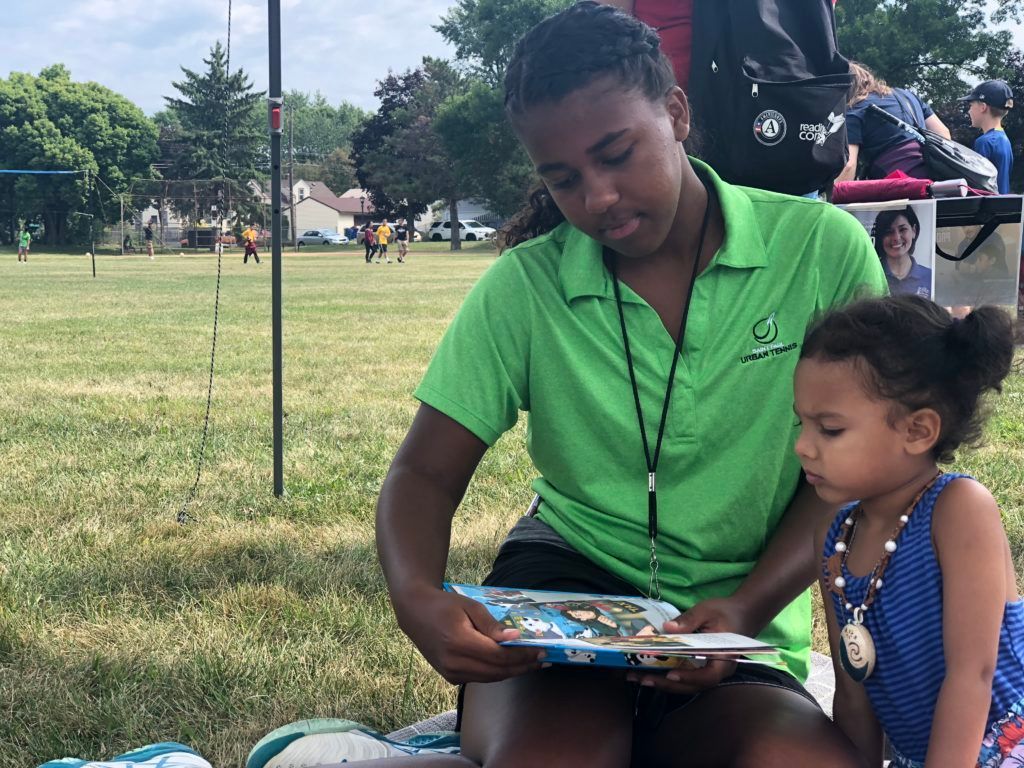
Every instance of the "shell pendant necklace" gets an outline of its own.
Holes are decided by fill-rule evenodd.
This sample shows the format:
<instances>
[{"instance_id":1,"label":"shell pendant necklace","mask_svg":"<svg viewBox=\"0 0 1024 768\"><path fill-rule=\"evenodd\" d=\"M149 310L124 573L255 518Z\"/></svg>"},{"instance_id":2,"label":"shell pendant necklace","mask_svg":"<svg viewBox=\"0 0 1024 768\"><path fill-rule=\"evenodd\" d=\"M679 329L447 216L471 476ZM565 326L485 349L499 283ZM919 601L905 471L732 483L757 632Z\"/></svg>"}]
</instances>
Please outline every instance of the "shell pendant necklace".
<instances>
[{"instance_id":1,"label":"shell pendant necklace","mask_svg":"<svg viewBox=\"0 0 1024 768\"><path fill-rule=\"evenodd\" d=\"M828 590L839 597L844 611L850 615L840 632L839 652L842 666L854 681L862 682L872 674L876 661L876 653L874 641L864 622L864 616L875 600L884 583L883 576L897 548L897 540L913 511L922 497L942 475L939 471L918 493L900 517L889 538L885 541L883 554L870 573L868 588L863 601L859 606L854 606L847 598L845 592L846 580L843 574L850 548L856 533L856 526L862 511L862 505L858 504L845 519L833 553L824 560L824 576Z\"/></svg>"}]
</instances>

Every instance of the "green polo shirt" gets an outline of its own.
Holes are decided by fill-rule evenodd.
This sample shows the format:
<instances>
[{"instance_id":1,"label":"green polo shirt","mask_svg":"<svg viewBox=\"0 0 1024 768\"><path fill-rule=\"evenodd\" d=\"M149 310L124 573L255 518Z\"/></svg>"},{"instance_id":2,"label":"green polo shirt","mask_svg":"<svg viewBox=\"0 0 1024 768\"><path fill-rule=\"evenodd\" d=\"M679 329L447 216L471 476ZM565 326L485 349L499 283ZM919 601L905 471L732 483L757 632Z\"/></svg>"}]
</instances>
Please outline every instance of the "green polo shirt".
<instances>
[{"instance_id":1,"label":"green polo shirt","mask_svg":"<svg viewBox=\"0 0 1024 768\"><path fill-rule=\"evenodd\" d=\"M727 184L696 160L695 169L714 183L726 225L725 241L696 282L658 466L660 584L663 598L683 611L702 599L731 595L753 567L776 528L798 484L800 468L793 450L797 430L792 409L792 377L806 328L817 313L863 294L885 294L886 280L864 227L851 215L827 204ZM540 476L532 484L544 501L538 515L573 547L598 565L645 591L649 582L647 471L612 284L603 263L601 245L567 223L508 251L480 278L453 320L415 394L423 402L448 415L490 445L516 423L520 410L528 414L527 449ZM647 434L653 448L675 344L655 311L623 283L622 298ZM803 680L807 673L811 612L808 592L781 612L760 638L782 645L790 670Z\"/></svg>"}]
</instances>

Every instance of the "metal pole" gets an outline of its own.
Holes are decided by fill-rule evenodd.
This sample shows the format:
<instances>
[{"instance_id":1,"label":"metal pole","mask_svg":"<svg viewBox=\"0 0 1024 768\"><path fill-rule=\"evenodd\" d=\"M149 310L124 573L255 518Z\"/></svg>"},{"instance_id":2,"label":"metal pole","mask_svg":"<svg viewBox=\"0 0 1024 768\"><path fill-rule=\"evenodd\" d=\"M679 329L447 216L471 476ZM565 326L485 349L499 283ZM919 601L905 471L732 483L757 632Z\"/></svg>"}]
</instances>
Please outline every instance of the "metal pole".
<instances>
[{"instance_id":1,"label":"metal pole","mask_svg":"<svg viewBox=\"0 0 1024 768\"><path fill-rule=\"evenodd\" d=\"M124 255L124 207L123 194L119 194L120 206L120 227L121 249L121 255Z\"/></svg>"},{"instance_id":2,"label":"metal pole","mask_svg":"<svg viewBox=\"0 0 1024 768\"><path fill-rule=\"evenodd\" d=\"M273 436L274 468L274 495L279 498L284 494L283 475L283 422L281 280L282 271L281 158L281 113L283 102L281 85L280 0L268 0L269 58L269 75L268 106L271 146L272 254L272 336L273 358Z\"/></svg>"},{"instance_id":3,"label":"metal pole","mask_svg":"<svg viewBox=\"0 0 1024 768\"><path fill-rule=\"evenodd\" d=\"M294 192L293 169L294 162L293 145L294 109L290 107L288 108L289 128L289 163L288 176L289 192L291 244L293 249L297 251L297 228L295 220L295 209Z\"/></svg>"}]
</instances>

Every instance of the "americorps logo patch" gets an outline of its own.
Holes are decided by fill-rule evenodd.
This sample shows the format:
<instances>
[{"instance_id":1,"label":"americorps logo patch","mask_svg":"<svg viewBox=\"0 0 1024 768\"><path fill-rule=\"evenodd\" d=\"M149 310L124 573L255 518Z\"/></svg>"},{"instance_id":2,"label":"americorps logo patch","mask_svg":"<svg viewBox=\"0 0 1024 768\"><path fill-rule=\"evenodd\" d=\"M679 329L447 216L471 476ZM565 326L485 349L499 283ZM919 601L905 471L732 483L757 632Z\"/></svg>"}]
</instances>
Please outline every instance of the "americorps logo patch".
<instances>
[{"instance_id":1,"label":"americorps logo patch","mask_svg":"<svg viewBox=\"0 0 1024 768\"><path fill-rule=\"evenodd\" d=\"M753 126L754 135L758 142L766 146L774 146L781 142L786 135L787 125L784 116L776 110L765 110L756 117Z\"/></svg>"},{"instance_id":2,"label":"americorps logo patch","mask_svg":"<svg viewBox=\"0 0 1024 768\"><path fill-rule=\"evenodd\" d=\"M777 312L773 312L754 323L751 329L752 336L757 345L747 354L740 356L740 363L744 364L779 356L794 351L799 347L797 342L786 343L778 341L780 330L777 320Z\"/></svg>"}]
</instances>

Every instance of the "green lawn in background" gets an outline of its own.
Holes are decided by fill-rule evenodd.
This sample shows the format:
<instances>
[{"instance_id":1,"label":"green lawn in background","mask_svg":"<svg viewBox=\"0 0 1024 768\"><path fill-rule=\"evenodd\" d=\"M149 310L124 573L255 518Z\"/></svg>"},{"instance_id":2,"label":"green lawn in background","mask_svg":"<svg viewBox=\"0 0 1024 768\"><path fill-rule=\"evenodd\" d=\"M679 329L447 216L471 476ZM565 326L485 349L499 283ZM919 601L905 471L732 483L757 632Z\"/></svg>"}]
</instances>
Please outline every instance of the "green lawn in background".
<instances>
[{"instance_id":1,"label":"green lawn in background","mask_svg":"<svg viewBox=\"0 0 1024 768\"><path fill-rule=\"evenodd\" d=\"M495 256L492 246L476 243L458 255L427 243L415 245L407 264L364 264L361 247L286 254L284 268L285 500L272 497L270 263L242 265L238 250L225 252L214 400L206 465L193 511L200 522L179 528L174 518L193 480L206 394L217 261L212 255L98 256L95 281L85 256L33 254L27 267L16 263L13 252L0 252L0 743L0 765L22 768L65 755L101 758L156 740L183 740L218 766L241 766L251 746L270 730L291 720L321 716L347 717L387 731L454 706L454 691L437 677L398 631L386 598L373 547L373 508L381 481L417 406L410 394L462 298ZM504 532L529 502L532 474L519 426L486 455L456 520L448 577L472 582L481 579ZM1024 558L1024 380L1013 378L989 428L989 445L958 464L990 486L1003 507L1016 559Z\"/></svg>"}]
</instances>

